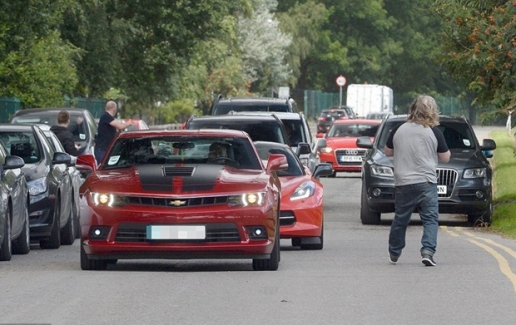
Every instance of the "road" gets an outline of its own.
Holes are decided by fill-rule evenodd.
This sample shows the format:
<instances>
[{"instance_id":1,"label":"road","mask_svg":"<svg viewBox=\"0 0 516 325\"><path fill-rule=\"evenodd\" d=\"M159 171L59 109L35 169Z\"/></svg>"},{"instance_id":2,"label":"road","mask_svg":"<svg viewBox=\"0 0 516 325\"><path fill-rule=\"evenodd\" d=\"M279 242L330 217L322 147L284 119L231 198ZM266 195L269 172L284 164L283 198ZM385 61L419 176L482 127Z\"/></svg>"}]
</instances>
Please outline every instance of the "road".
<instances>
[{"instance_id":1,"label":"road","mask_svg":"<svg viewBox=\"0 0 516 325\"><path fill-rule=\"evenodd\" d=\"M380 226L362 225L359 218L360 198L360 174L339 173L336 178L324 178L325 192L325 248L320 251L302 251L292 248L289 241L282 240L280 270L273 272L252 272L251 260L122 261L104 271L81 271L79 264L79 243L54 250L43 250L34 245L30 254L25 256L15 255L12 261L0 263L0 324L18 323L77 324L422 324L513 324L516 314L516 242L491 233L483 228L468 228L464 216L442 215L436 259L438 267L424 267L419 256L421 226L416 217L407 232L407 246L397 265L388 264L387 241L390 214Z\"/></svg>"}]
</instances>

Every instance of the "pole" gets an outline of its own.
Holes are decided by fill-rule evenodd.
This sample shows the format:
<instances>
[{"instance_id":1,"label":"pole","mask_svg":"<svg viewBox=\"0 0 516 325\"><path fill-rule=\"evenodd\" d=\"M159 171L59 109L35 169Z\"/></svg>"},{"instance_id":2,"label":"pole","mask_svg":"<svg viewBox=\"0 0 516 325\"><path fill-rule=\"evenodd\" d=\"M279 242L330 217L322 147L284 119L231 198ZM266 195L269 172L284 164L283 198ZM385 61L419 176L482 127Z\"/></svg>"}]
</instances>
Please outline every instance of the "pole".
<instances>
[{"instance_id":1,"label":"pole","mask_svg":"<svg viewBox=\"0 0 516 325\"><path fill-rule=\"evenodd\" d=\"M340 88L339 97L339 107L342 106L342 86L338 87Z\"/></svg>"}]
</instances>

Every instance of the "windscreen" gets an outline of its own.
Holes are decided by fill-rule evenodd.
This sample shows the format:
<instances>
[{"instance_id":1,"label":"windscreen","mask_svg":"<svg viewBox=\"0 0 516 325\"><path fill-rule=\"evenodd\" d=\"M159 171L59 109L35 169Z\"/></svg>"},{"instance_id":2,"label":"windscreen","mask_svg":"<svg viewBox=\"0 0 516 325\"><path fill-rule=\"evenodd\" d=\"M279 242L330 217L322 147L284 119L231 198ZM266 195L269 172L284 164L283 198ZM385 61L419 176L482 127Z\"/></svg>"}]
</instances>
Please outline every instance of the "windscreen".
<instances>
[{"instance_id":1,"label":"windscreen","mask_svg":"<svg viewBox=\"0 0 516 325\"><path fill-rule=\"evenodd\" d=\"M241 169L262 169L260 161L253 149L251 142L246 138L226 138L204 137L183 137L179 136L173 137L169 136L165 137L119 138L114 144L103 167L105 169L128 167L135 165L162 164L219 164Z\"/></svg>"}]
</instances>

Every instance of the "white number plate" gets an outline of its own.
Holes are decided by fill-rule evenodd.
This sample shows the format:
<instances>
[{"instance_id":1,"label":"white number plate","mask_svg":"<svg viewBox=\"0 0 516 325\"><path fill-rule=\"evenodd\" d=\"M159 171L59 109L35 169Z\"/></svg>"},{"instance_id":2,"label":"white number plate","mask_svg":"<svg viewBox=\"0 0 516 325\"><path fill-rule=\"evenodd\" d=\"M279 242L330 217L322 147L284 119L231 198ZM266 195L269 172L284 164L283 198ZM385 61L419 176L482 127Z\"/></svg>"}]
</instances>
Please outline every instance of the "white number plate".
<instances>
[{"instance_id":1,"label":"white number plate","mask_svg":"<svg viewBox=\"0 0 516 325\"><path fill-rule=\"evenodd\" d=\"M183 225L179 226L175 225L167 225L157 226L153 225L151 226L147 226L146 231L146 238L152 240L197 240L206 238L206 227L201 225L189 226Z\"/></svg>"},{"instance_id":2,"label":"white number plate","mask_svg":"<svg viewBox=\"0 0 516 325\"><path fill-rule=\"evenodd\" d=\"M340 161L345 162L360 162L362 161L362 157L360 156L341 156L340 159Z\"/></svg>"},{"instance_id":3,"label":"white number plate","mask_svg":"<svg viewBox=\"0 0 516 325\"><path fill-rule=\"evenodd\" d=\"M437 188L438 194L447 194L447 186L442 185L438 185Z\"/></svg>"}]
</instances>

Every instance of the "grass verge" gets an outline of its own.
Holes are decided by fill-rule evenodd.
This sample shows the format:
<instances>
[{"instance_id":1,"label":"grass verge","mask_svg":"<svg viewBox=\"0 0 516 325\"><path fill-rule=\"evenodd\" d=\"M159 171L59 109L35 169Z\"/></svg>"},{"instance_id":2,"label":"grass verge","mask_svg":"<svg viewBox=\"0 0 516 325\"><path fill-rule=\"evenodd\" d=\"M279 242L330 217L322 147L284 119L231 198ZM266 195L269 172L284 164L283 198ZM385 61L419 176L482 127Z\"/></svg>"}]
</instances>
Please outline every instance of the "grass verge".
<instances>
[{"instance_id":1,"label":"grass verge","mask_svg":"<svg viewBox=\"0 0 516 325\"><path fill-rule=\"evenodd\" d=\"M505 131L494 131L489 135L496 142L497 147L494 152L494 156L491 160L494 172L493 176L494 204L494 211L491 229L494 231L515 239L516 237L516 147L515 137L509 134Z\"/></svg>"}]
</instances>

